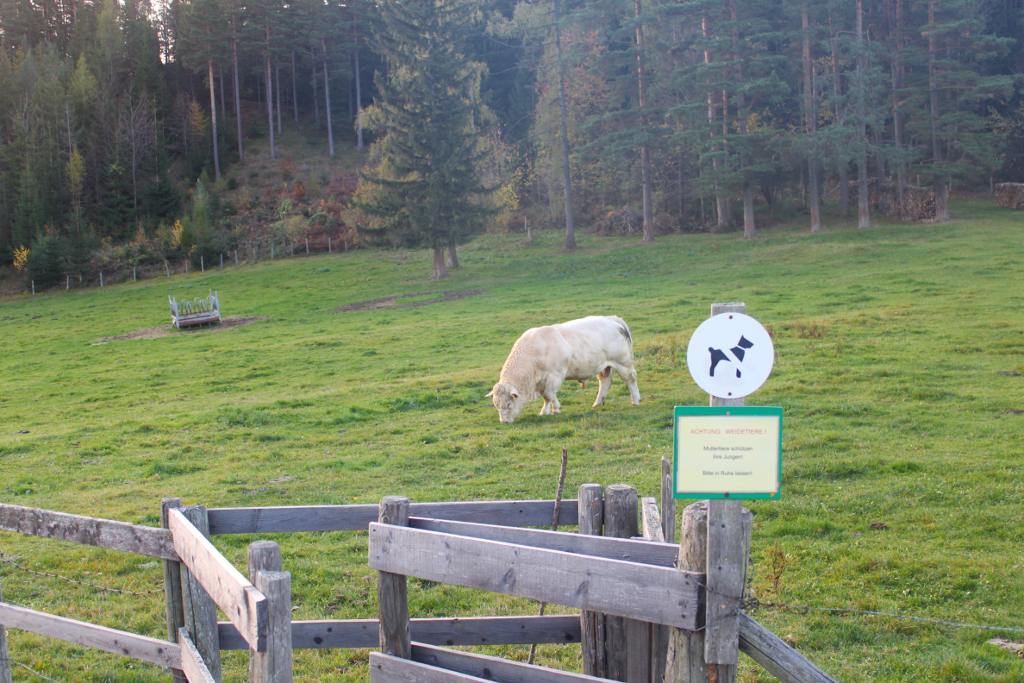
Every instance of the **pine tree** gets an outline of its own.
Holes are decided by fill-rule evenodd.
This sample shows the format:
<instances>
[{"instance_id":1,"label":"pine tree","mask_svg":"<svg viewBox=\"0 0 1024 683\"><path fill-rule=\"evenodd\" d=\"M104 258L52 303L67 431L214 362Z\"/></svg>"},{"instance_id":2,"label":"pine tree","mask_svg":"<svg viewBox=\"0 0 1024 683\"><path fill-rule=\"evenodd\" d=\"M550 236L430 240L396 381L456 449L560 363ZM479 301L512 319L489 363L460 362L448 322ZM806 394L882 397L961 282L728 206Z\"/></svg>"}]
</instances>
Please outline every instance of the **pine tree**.
<instances>
[{"instance_id":1,"label":"pine tree","mask_svg":"<svg viewBox=\"0 0 1024 683\"><path fill-rule=\"evenodd\" d=\"M476 200L488 190L481 185L475 166L477 138L470 124L473 108L469 93L477 87L479 71L463 52L467 30L473 18L474 6L465 0L386 0L379 5L384 27L376 28L374 46L388 62L388 78L378 73L376 79L380 95L376 109L367 117L377 130L387 135L373 147L378 162L375 169L363 176L362 198L356 206L375 220L371 226L360 230L371 242L406 247L425 247L433 250L433 279L446 279L445 250L466 240L481 228L487 209Z\"/></svg>"},{"instance_id":2,"label":"pine tree","mask_svg":"<svg viewBox=\"0 0 1024 683\"><path fill-rule=\"evenodd\" d=\"M209 92L209 105L212 128L212 144L215 178L220 178L220 170L214 72L213 63L225 61L225 45L222 39L228 30L228 24L221 8L215 0L190 0L186 6L185 16L186 22L182 38L185 47L184 64L195 71L206 73Z\"/></svg>"}]
</instances>

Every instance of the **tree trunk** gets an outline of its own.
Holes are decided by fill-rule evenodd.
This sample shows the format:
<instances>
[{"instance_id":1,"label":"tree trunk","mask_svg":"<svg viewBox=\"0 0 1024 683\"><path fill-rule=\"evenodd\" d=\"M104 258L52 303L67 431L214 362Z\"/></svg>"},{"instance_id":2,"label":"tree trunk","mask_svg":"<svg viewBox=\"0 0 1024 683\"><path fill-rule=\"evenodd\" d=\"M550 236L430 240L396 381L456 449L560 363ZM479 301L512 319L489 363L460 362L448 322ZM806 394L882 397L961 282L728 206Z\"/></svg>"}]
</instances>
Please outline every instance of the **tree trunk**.
<instances>
[{"instance_id":1,"label":"tree trunk","mask_svg":"<svg viewBox=\"0 0 1024 683\"><path fill-rule=\"evenodd\" d=\"M321 40L324 53L324 60L323 64L324 76L325 104L327 123L329 146L329 151L331 158L335 158L335 151L332 122L330 94L329 89L329 75L328 70L326 45L324 40Z\"/></svg>"},{"instance_id":2,"label":"tree trunk","mask_svg":"<svg viewBox=\"0 0 1024 683\"><path fill-rule=\"evenodd\" d=\"M449 244L447 247L447 268L452 269L457 269L460 267L455 244Z\"/></svg>"},{"instance_id":3,"label":"tree trunk","mask_svg":"<svg viewBox=\"0 0 1024 683\"><path fill-rule=\"evenodd\" d=\"M293 104L294 120L296 124L299 122L299 116L297 100L297 80L296 57L296 52L293 48L291 52L292 68L292 94Z\"/></svg>"},{"instance_id":4,"label":"tree trunk","mask_svg":"<svg viewBox=\"0 0 1024 683\"><path fill-rule=\"evenodd\" d=\"M838 50L835 31L831 28L832 24L832 15L830 10L830 20L833 78L835 100L836 122L841 125L844 119L843 108L841 104L842 92L839 68ZM845 218L849 216L849 189L848 162L844 159L840 164L840 215Z\"/></svg>"},{"instance_id":5,"label":"tree trunk","mask_svg":"<svg viewBox=\"0 0 1024 683\"><path fill-rule=\"evenodd\" d=\"M722 129L723 141L722 145L723 155L723 168L728 168L727 162L729 155L728 141L729 129L729 121L728 117L729 107L728 92L724 88L721 93L722 111ZM730 228L735 224L733 213L733 203L727 193L726 198L725 213L727 224Z\"/></svg>"},{"instance_id":6,"label":"tree trunk","mask_svg":"<svg viewBox=\"0 0 1024 683\"><path fill-rule=\"evenodd\" d=\"M357 144L357 149L364 149L364 143L361 96L361 83L358 43L356 40L354 48L354 64L356 103Z\"/></svg>"},{"instance_id":7,"label":"tree trunk","mask_svg":"<svg viewBox=\"0 0 1024 683\"><path fill-rule=\"evenodd\" d=\"M933 154L934 181L935 191L935 222L944 222L949 220L947 197L948 192L945 181L941 143L939 120L940 115L938 97L937 71L936 64L937 52L936 37L934 32L935 16L935 0L929 0L928 6L929 20L928 38L929 60L929 82L930 112Z\"/></svg>"},{"instance_id":8,"label":"tree trunk","mask_svg":"<svg viewBox=\"0 0 1024 683\"><path fill-rule=\"evenodd\" d=\"M315 121L317 129L319 129L320 123L320 116L318 92L318 88L317 83L318 83L317 72L315 62L316 61L315 56L311 54L312 70L312 81L313 97L315 113Z\"/></svg>"},{"instance_id":9,"label":"tree trunk","mask_svg":"<svg viewBox=\"0 0 1024 683\"><path fill-rule=\"evenodd\" d=\"M435 247L433 250L433 274L430 279L433 280L440 280L449 278L450 276L447 271L445 261L445 248L441 247Z\"/></svg>"},{"instance_id":10,"label":"tree trunk","mask_svg":"<svg viewBox=\"0 0 1024 683\"><path fill-rule=\"evenodd\" d=\"M559 96L559 105L562 149L563 175L566 226L565 251L576 250L576 245L574 234L571 180L567 125L567 119L565 99L565 89L563 73L562 56L557 0L551 0L555 39Z\"/></svg>"},{"instance_id":11,"label":"tree trunk","mask_svg":"<svg viewBox=\"0 0 1024 683\"><path fill-rule=\"evenodd\" d=\"M644 38L643 25L641 21L642 13L642 0L635 0L635 10L637 22L636 33L638 69L638 103L641 111L640 122L644 139L641 149L641 158L643 209L643 242L650 242L654 241L654 234L651 201L650 147L647 137L647 120L645 110L647 104L645 74L644 53Z\"/></svg>"},{"instance_id":12,"label":"tree trunk","mask_svg":"<svg viewBox=\"0 0 1024 683\"><path fill-rule=\"evenodd\" d=\"M225 96L223 72L222 66L219 70L218 78L220 95L221 111L221 117L223 121L226 121L226 111Z\"/></svg>"},{"instance_id":13,"label":"tree trunk","mask_svg":"<svg viewBox=\"0 0 1024 683\"><path fill-rule=\"evenodd\" d=\"M270 147L270 159L276 159L275 141L274 132L274 117L271 78L271 68L269 52L270 40L269 24L266 29L267 52L265 56L266 90L266 97L269 125Z\"/></svg>"},{"instance_id":14,"label":"tree trunk","mask_svg":"<svg viewBox=\"0 0 1024 683\"><path fill-rule=\"evenodd\" d=\"M217 132L217 121L215 83L212 66L212 60L208 59L208 72L212 130L213 150L215 173L215 179L219 179L221 175L220 171Z\"/></svg>"},{"instance_id":15,"label":"tree trunk","mask_svg":"<svg viewBox=\"0 0 1024 683\"><path fill-rule=\"evenodd\" d=\"M276 58L275 61L275 81L276 97L278 135L282 134L281 98L280 75L280 65L276 63Z\"/></svg>"},{"instance_id":16,"label":"tree trunk","mask_svg":"<svg viewBox=\"0 0 1024 683\"><path fill-rule=\"evenodd\" d=\"M728 226L726 198L720 193L717 177L721 162L717 155L717 149L713 142L715 135L716 112L713 94L709 88L708 97L709 140L711 140L712 164L716 177L714 184L717 214L717 227L719 231L725 230ZM706 41L710 40L710 30L708 14L705 10L702 19L702 26L703 36ZM704 49L704 63L708 66L711 62L709 46Z\"/></svg>"},{"instance_id":17,"label":"tree trunk","mask_svg":"<svg viewBox=\"0 0 1024 683\"><path fill-rule=\"evenodd\" d=\"M730 4L732 24L732 39L734 50L733 58L736 63L737 103L737 117L739 133L743 139L740 154L740 161L743 174L743 202L744 224L744 239L750 239L756 236L754 209L754 196L752 183L745 170L750 166L749 154L746 147L748 134L747 127L745 105L745 96L743 92L743 76L742 57L739 45L738 21L735 0L731 0Z\"/></svg>"},{"instance_id":18,"label":"tree trunk","mask_svg":"<svg viewBox=\"0 0 1024 683\"><path fill-rule=\"evenodd\" d=\"M858 229L870 227L868 185L866 114L865 93L866 85L863 52L864 48L863 29L863 0L857 0L856 29L858 52L856 60L856 65L858 85L857 114L859 125L858 180L859 185L858 200Z\"/></svg>"},{"instance_id":19,"label":"tree trunk","mask_svg":"<svg viewBox=\"0 0 1024 683\"><path fill-rule=\"evenodd\" d=\"M816 136L816 124L817 114L813 96L811 48L809 11L805 3L802 11L803 45L804 95L806 133L811 139L811 146L808 158L808 182L810 198L811 228L811 234L821 233L820 205L819 188L815 140Z\"/></svg>"},{"instance_id":20,"label":"tree trunk","mask_svg":"<svg viewBox=\"0 0 1024 683\"><path fill-rule=\"evenodd\" d=\"M904 117L901 106L902 91L904 79L903 51L905 47L903 35L903 0L895 0L895 9L894 29L896 36L896 52L894 56L892 69L893 89L894 137L897 153L901 155L897 160L897 170L900 211L904 205L904 197L907 184L907 164L902 155L905 146L904 123Z\"/></svg>"},{"instance_id":21,"label":"tree trunk","mask_svg":"<svg viewBox=\"0 0 1024 683\"><path fill-rule=\"evenodd\" d=\"M237 42L233 35L231 40L232 48L233 74L233 88L237 130L239 157L240 162L245 158L243 146L242 123L240 96L240 89L238 73Z\"/></svg>"}]
</instances>

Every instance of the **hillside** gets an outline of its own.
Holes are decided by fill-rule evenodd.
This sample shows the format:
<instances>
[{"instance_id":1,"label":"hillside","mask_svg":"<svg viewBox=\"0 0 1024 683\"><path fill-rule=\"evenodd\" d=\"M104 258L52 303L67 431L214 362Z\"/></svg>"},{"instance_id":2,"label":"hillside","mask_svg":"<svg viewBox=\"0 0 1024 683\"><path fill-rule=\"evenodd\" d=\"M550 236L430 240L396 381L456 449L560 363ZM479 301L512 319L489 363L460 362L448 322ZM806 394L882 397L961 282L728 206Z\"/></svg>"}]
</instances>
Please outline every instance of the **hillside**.
<instances>
[{"instance_id":1,"label":"hillside","mask_svg":"<svg viewBox=\"0 0 1024 683\"><path fill-rule=\"evenodd\" d=\"M715 301L739 301L772 332L777 358L771 378L746 404L782 406L784 413L782 498L747 502L754 516L752 589L762 603L877 611L959 623L1019 628L1024 582L1018 570L1024 525L1021 496L1024 263L1019 212L997 209L986 199L954 202L955 222L942 225L885 225L862 231L828 213L825 233L809 236L803 225L774 228L749 241L734 235L672 235L644 247L638 239L580 234L580 252L560 254L562 234L484 235L463 249L461 266L447 282L428 282L428 253L369 251L291 257L106 287L0 299L0 500L156 526L162 497L210 507L366 503L399 493L417 501L552 498L563 445L570 452L566 496L586 482L634 484L642 496L658 495L661 457L672 457L672 407L708 402L686 373L686 341ZM1019 658L984 642L998 633L861 614L801 613L765 605L753 614L837 679L853 683L930 681L968 683L1019 681ZM512 425L502 425L486 397L513 343L526 328L590 314L618 314L631 325L642 403L635 408L617 377L605 407L590 408L597 385L561 387L562 415L540 417L534 401ZM377 607L364 532L278 535L293 582L294 619L374 618ZM162 595L118 595L3 565L3 594L12 603L164 638ZM136 593L161 590L160 564L142 558L2 532L0 550L28 569ZM56 680L166 680L159 668L12 631L11 658ZM536 613L536 604L415 581L408 588L414 617ZM192 297L219 290L225 316L256 320L195 333L168 333L167 296ZM296 680L366 681L366 651L297 650ZM548 645L539 649L540 664L576 670L579 647ZM247 536L216 536L214 542L237 567L244 567ZM226 653L226 681L244 677L245 653ZM484 651L525 660L527 648L507 646ZM768 681L746 663L739 680ZM254 159L252 169L270 174L271 163Z\"/></svg>"}]
</instances>

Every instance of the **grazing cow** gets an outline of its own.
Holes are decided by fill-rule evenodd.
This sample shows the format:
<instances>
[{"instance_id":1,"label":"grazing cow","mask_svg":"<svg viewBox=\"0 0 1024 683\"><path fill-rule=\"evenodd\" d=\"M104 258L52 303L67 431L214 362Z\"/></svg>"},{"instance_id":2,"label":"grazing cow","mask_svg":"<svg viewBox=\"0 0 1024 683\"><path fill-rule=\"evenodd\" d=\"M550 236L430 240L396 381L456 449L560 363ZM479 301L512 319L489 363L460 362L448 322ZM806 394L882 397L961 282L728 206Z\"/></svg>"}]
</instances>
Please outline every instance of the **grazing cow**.
<instances>
[{"instance_id":1,"label":"grazing cow","mask_svg":"<svg viewBox=\"0 0 1024 683\"><path fill-rule=\"evenodd\" d=\"M633 361L632 339L627 325L622 319L612 316L591 316L586 318L527 330L516 342L502 368L498 382L488 394L499 413L501 423L512 423L528 401L540 396L545 399L540 415L561 413L556 394L564 379L578 380L582 387L587 379L597 376L601 384L593 407L602 406L612 383L611 370L615 370L629 388L633 405L639 405L640 397Z\"/></svg>"}]
</instances>

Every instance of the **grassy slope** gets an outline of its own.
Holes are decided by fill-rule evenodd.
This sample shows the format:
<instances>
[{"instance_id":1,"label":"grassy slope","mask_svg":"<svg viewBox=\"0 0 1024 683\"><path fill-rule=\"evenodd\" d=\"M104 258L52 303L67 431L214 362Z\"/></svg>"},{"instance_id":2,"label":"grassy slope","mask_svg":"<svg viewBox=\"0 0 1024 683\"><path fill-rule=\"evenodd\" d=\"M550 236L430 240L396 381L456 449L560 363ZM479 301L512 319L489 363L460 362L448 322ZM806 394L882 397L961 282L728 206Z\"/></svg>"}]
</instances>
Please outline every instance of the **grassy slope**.
<instances>
[{"instance_id":1,"label":"grassy slope","mask_svg":"<svg viewBox=\"0 0 1024 683\"><path fill-rule=\"evenodd\" d=\"M634 240L582 236L579 253L559 255L561 235L541 232L530 245L519 236L485 236L460 251L462 266L446 283L425 282L429 254L367 252L288 259L109 288L0 299L0 501L156 525L162 496L216 506L376 502L382 495L401 494L418 501L553 497L561 446L570 448L567 493L586 482L633 484L644 495L656 495L660 456L670 456L672 406L708 402L685 371L685 344L714 301L745 301L749 312L773 331L778 357L773 376L747 405L781 405L785 411L783 500L749 504L755 515L753 586L763 601L903 612L933 618L1017 627L1024 603L1021 465L1022 427L1022 377L995 374L1023 368L1021 215L991 208L988 201L963 201L952 207L961 220L944 226L884 226L858 232L851 223L830 219L822 236L778 227L747 243L732 235L666 236L647 248ZM763 608L758 617L842 681L1021 681L1024 667L1014 656L984 644L990 633L874 617L791 614ZM525 328L590 314L620 314L632 328L643 404L630 408L626 387L616 378L607 406L591 410L596 385L562 387L562 415L540 419L537 400L513 426L503 426L485 397L513 341ZM293 580L295 619L374 617L373 573L365 565L365 533L279 536ZM15 603L156 636L163 632L162 595L117 596L0 566L5 597ZM32 568L135 591L160 588L160 566L145 559L2 533L0 550ZM11 657L59 680L161 680L156 668L14 632ZM100 338L167 323L166 295L195 296L219 289L225 315L269 315L269 320L231 331L98 344ZM412 581L410 591L414 616L534 613L529 603ZM366 680L366 652L297 652L297 680ZM416 308L336 313L334 307L386 295L484 287L484 296ZM540 662L575 669L579 648L541 647ZM249 537L217 537L216 544L241 568ZM244 677L244 655L226 656L227 680ZM525 658L526 648L496 648L508 656ZM743 680L769 680L749 666Z\"/></svg>"}]
</instances>

